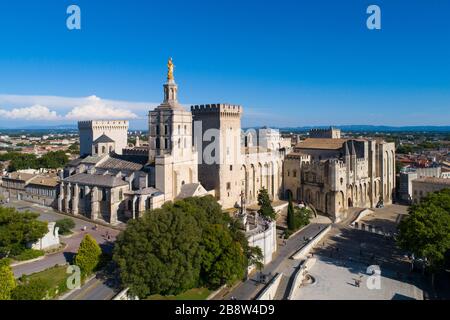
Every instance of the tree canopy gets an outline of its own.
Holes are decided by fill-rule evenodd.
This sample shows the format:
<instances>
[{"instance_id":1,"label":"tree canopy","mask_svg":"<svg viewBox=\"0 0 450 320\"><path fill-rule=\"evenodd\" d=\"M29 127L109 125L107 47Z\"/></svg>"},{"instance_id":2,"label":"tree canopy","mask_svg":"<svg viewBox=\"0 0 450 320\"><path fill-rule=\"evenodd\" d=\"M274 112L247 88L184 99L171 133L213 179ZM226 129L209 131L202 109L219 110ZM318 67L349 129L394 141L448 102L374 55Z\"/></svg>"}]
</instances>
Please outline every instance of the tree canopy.
<instances>
[{"instance_id":1,"label":"tree canopy","mask_svg":"<svg viewBox=\"0 0 450 320\"><path fill-rule=\"evenodd\" d=\"M428 194L419 204L412 205L409 210L409 215L401 221L398 228L399 232L397 239L399 246L413 253L417 256L426 258L428 262L429 267L433 270L439 269L443 264L445 255L450 248L450 189L443 189L442 191Z\"/></svg>"},{"instance_id":2,"label":"tree canopy","mask_svg":"<svg viewBox=\"0 0 450 320\"><path fill-rule=\"evenodd\" d=\"M210 196L199 198L190 198L170 203L166 203L162 208L149 211L142 217L129 223L126 230L119 235L114 250L114 260L119 265L121 280L136 295L143 298L153 294L170 295L175 295L195 287L204 286L214 289L226 283L231 283L243 277L249 261L258 257L258 253L249 248L246 237L240 230L239 225L226 214L222 212L221 206Z\"/></svg>"},{"instance_id":3,"label":"tree canopy","mask_svg":"<svg viewBox=\"0 0 450 320\"><path fill-rule=\"evenodd\" d=\"M28 169L38 169L42 168L51 169L55 169L64 167L69 161L68 157L64 151L54 151L44 154L42 157L38 158L33 154L28 154L17 152L9 152L0 156L0 161L10 161L8 169L10 171L14 171Z\"/></svg>"},{"instance_id":4,"label":"tree canopy","mask_svg":"<svg viewBox=\"0 0 450 320\"><path fill-rule=\"evenodd\" d=\"M102 252L100 247L94 238L90 234L86 234L81 242L77 253L74 258L74 264L78 266L84 276L90 275L96 268L98 266Z\"/></svg>"},{"instance_id":5,"label":"tree canopy","mask_svg":"<svg viewBox=\"0 0 450 320\"><path fill-rule=\"evenodd\" d=\"M18 255L26 249L27 243L36 241L42 237L48 232L47 223L37 220L39 215L31 212L19 212L13 208L0 207L0 257L5 257Z\"/></svg>"},{"instance_id":6,"label":"tree canopy","mask_svg":"<svg viewBox=\"0 0 450 320\"><path fill-rule=\"evenodd\" d=\"M267 189L263 188L259 191L258 196L258 204L260 207L258 213L265 217L269 219L274 220L276 216L276 214L271 204L271 202Z\"/></svg>"},{"instance_id":7,"label":"tree canopy","mask_svg":"<svg viewBox=\"0 0 450 320\"><path fill-rule=\"evenodd\" d=\"M12 270L9 264L9 259L0 259L0 300L10 300L13 291L16 287L16 281Z\"/></svg>"}]
</instances>

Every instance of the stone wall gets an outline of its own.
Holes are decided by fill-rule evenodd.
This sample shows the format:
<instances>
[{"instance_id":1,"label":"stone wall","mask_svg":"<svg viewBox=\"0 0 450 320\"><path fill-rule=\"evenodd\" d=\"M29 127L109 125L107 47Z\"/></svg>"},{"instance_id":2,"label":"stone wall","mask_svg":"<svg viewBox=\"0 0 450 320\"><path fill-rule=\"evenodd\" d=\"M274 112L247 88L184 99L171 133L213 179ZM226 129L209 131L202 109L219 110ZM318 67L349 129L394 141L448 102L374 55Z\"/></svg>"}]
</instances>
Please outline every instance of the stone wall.
<instances>
[{"instance_id":1,"label":"stone wall","mask_svg":"<svg viewBox=\"0 0 450 320\"><path fill-rule=\"evenodd\" d=\"M294 277L290 291L288 296L288 300L292 300L292 299L296 294L300 287L308 272L314 265L316 261L316 259L315 258L311 258L306 260L300 265L298 269L294 275Z\"/></svg>"},{"instance_id":2,"label":"stone wall","mask_svg":"<svg viewBox=\"0 0 450 320\"><path fill-rule=\"evenodd\" d=\"M261 292L256 299L257 300L273 300L275 296L281 281L283 275L282 273L278 273L271 281Z\"/></svg>"},{"instance_id":3,"label":"stone wall","mask_svg":"<svg viewBox=\"0 0 450 320\"><path fill-rule=\"evenodd\" d=\"M318 234L306 245L297 251L292 257L292 259L297 260L303 259L307 257L310 251L314 248L317 243L321 241L324 237L331 229L331 225L330 225L324 229Z\"/></svg>"}]
</instances>

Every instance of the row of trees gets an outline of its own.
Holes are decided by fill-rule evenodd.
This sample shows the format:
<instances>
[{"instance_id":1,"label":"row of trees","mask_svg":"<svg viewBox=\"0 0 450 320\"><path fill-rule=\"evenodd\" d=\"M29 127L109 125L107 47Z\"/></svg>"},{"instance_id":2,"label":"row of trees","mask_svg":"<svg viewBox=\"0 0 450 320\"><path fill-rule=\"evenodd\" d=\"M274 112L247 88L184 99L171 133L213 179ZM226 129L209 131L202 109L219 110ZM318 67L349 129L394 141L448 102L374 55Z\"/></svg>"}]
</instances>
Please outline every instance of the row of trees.
<instances>
[{"instance_id":1,"label":"row of trees","mask_svg":"<svg viewBox=\"0 0 450 320\"><path fill-rule=\"evenodd\" d=\"M250 247L239 221L230 218L228 214L222 212L221 207L212 196L199 198L190 198L166 204L160 209L150 211L141 218L130 222L124 232L120 234L116 242L113 258L120 268L120 276L123 284L130 288L131 293L143 298L153 294L170 295L175 295L195 287L207 287L214 290L224 284L231 283L243 278L249 264L260 263L262 256L261 249Z\"/></svg>"},{"instance_id":2,"label":"row of trees","mask_svg":"<svg viewBox=\"0 0 450 320\"><path fill-rule=\"evenodd\" d=\"M8 169L10 171L14 171L28 169L38 169L42 168L51 169L55 169L64 167L69 161L68 157L64 151L56 151L52 152L49 152L41 157L39 158L32 154L26 154L18 152L9 152L5 154L0 155L0 161L10 161Z\"/></svg>"}]
</instances>

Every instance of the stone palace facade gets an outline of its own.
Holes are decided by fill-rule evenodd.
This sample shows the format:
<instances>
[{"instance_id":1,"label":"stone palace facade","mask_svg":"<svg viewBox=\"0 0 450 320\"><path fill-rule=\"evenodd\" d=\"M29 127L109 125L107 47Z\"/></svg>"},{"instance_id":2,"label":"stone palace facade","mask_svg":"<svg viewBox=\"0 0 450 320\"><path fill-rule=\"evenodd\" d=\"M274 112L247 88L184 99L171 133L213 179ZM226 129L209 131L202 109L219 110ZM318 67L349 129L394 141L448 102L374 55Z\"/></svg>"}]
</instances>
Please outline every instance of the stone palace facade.
<instances>
[{"instance_id":1,"label":"stone palace facade","mask_svg":"<svg viewBox=\"0 0 450 320\"><path fill-rule=\"evenodd\" d=\"M263 188L267 189L272 200L285 199L291 196L294 201L304 201L316 210L329 215L337 221L352 207L375 207L381 200L386 204L391 203L395 184L395 147L393 143L370 139L342 139L339 130L331 128L327 130L311 130L309 138L292 147L290 138L282 138L278 130L263 128L243 132L241 126L242 106L228 104L209 104L192 106L190 111L185 110L178 101L178 88L173 76L173 65L170 60L167 81L163 86L164 100L158 107L149 112L149 133L148 146L127 147L128 121L83 121L79 123L80 137L80 158L72 162L64 169L58 189L57 210L114 224L141 216L146 210L158 208L166 202L193 196L214 195L224 209L239 207L244 199L246 205L256 204L259 191Z\"/></svg>"}]
</instances>

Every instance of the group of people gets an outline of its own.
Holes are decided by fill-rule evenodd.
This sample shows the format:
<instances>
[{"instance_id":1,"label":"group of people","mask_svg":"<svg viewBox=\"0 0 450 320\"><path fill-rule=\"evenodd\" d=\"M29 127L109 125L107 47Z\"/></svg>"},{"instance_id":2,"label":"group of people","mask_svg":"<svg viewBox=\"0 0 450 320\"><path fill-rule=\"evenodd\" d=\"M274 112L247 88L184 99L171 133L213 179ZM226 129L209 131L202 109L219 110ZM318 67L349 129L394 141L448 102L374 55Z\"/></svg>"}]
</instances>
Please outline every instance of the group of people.
<instances>
[{"instance_id":1,"label":"group of people","mask_svg":"<svg viewBox=\"0 0 450 320\"><path fill-rule=\"evenodd\" d=\"M110 235L108 230L107 230L104 236L108 241L111 240L111 235ZM95 231L99 230L98 229L98 225L96 223L92 229ZM85 226L87 225L83 226L82 231L85 232L87 231L87 226Z\"/></svg>"}]
</instances>

